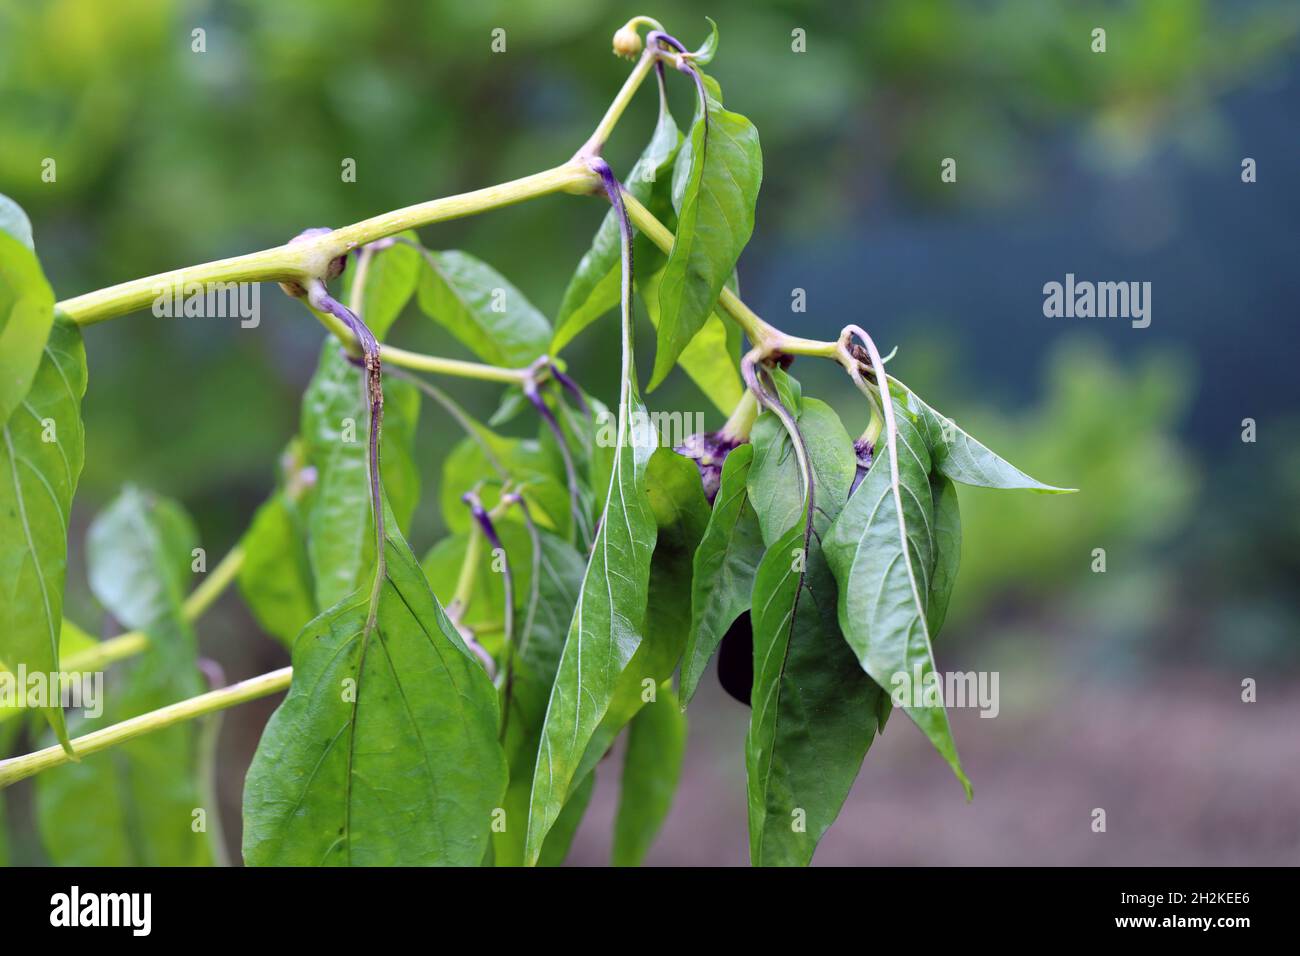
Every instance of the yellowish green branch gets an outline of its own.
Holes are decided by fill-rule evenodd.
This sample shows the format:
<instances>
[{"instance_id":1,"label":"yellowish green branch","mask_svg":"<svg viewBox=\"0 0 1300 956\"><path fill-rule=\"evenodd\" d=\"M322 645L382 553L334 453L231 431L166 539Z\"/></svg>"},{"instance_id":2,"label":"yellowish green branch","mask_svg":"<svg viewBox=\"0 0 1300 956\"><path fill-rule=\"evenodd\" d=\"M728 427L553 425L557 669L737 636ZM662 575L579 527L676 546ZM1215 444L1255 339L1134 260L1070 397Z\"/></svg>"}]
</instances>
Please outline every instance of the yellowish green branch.
<instances>
[{"instance_id":1,"label":"yellowish green branch","mask_svg":"<svg viewBox=\"0 0 1300 956\"><path fill-rule=\"evenodd\" d=\"M114 663L143 652L148 647L149 638L143 631L131 631L97 643L60 661L60 671L67 674L100 671ZM212 570L187 598L181 608L184 616L190 623L198 619L236 578L246 556L242 546L236 545ZM6 708L0 711L0 721L19 711Z\"/></svg>"},{"instance_id":2,"label":"yellowish green branch","mask_svg":"<svg viewBox=\"0 0 1300 956\"><path fill-rule=\"evenodd\" d=\"M395 210L314 237L249 254L178 269L126 282L62 301L56 307L79 325L89 325L141 309L172 287L180 285L249 281L304 282L327 274L330 262L364 244L410 229L464 217L559 192L586 193L599 185L599 178L582 163L572 162L509 182L453 196L436 199Z\"/></svg>"},{"instance_id":3,"label":"yellowish green branch","mask_svg":"<svg viewBox=\"0 0 1300 956\"><path fill-rule=\"evenodd\" d=\"M211 713L282 691L290 685L292 667L285 667L278 670L167 706L73 739L73 749L79 759L86 757L133 738ZM45 770L66 764L72 759L62 747L56 745L31 753L0 761L0 789Z\"/></svg>"}]
</instances>

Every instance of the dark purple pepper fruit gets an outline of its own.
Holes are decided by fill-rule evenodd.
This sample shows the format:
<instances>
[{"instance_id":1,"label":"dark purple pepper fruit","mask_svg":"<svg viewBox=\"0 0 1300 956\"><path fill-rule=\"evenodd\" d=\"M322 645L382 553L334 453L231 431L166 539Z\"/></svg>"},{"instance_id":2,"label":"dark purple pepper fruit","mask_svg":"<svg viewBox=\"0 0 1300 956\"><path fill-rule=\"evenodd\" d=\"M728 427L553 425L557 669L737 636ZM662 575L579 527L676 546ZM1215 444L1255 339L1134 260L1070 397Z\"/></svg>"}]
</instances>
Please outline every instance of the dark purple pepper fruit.
<instances>
[{"instance_id":1,"label":"dark purple pepper fruit","mask_svg":"<svg viewBox=\"0 0 1300 956\"><path fill-rule=\"evenodd\" d=\"M705 495L710 505L712 505L720 487L721 473L726 456L741 443L726 436L721 432L707 432L690 435L682 444L675 447L674 451L678 454L695 461L699 471Z\"/></svg>"},{"instance_id":2,"label":"dark purple pepper fruit","mask_svg":"<svg viewBox=\"0 0 1300 956\"><path fill-rule=\"evenodd\" d=\"M747 610L731 624L721 643L718 654L717 672L720 684L731 697L747 706L751 706L753 675L753 638L751 617Z\"/></svg>"},{"instance_id":3,"label":"dark purple pepper fruit","mask_svg":"<svg viewBox=\"0 0 1300 956\"><path fill-rule=\"evenodd\" d=\"M854 450L856 458L856 470L849 494L853 494L864 479L872 464L874 448L872 443L861 438L854 441Z\"/></svg>"}]
</instances>

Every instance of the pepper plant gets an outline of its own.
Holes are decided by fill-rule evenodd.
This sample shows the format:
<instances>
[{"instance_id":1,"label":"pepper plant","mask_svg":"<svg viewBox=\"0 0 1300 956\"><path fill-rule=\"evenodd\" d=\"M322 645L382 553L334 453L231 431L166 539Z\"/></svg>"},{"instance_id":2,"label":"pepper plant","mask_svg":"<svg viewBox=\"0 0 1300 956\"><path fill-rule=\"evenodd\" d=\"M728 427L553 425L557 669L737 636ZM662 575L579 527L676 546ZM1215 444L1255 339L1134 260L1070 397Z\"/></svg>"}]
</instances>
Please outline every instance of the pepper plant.
<instances>
[{"instance_id":1,"label":"pepper plant","mask_svg":"<svg viewBox=\"0 0 1300 956\"><path fill-rule=\"evenodd\" d=\"M222 861L210 772L221 710L288 690L264 731L243 788L243 861L250 865L545 864L563 860L604 757L627 729L613 862L639 863L668 811L684 752L686 708L717 654L723 685L753 708L745 744L751 860L756 864L806 864L841 807L870 744L900 705L970 793L940 694L894 697L899 674L934 681L933 644L945 617L961 551L957 483L1058 493L1004 461L892 375L869 333L853 323L826 341L793 336L764 321L736 294L735 266L751 235L762 170L758 133L705 70L718 49L718 30L692 51L648 17L636 17L614 35L614 50L636 64L591 136L567 162L519 180L403 208L337 229L308 229L283 246L147 277L57 302L39 266L26 216L8 200L0 211L0 658L10 674L112 671L103 715L73 724L56 697L42 702L50 746L0 762L0 788L37 773L35 807L44 845L53 863L177 865ZM91 590L128 633L98 642L62 615L70 509L84 455L80 405L88 380L81 328L146 307L161 289L275 280L329 330L273 490L234 549L188 594L196 531L179 504L130 487L91 524L86 545ZM610 208L571 279L553 323L490 265L466 252L428 249L414 229L555 193L602 197ZM234 581L265 633L291 647L292 666L228 686L197 657L194 621ZM635 297L657 329L650 391L679 365L727 417L724 428L661 447L639 384L633 346ZM423 404L465 433L448 455L437 493L449 535L419 559L405 537L419 496L430 488L411 455ZM618 396L612 408L585 392L562 349L612 310L622 327ZM652 74L659 88L659 119L638 161L621 181L601 155L627 104ZM855 439L830 405L804 393L790 370L793 360L836 362L860 391L870 423ZM384 340L411 299L482 361L414 353ZM488 424L475 420L431 377L482 379L505 387L499 411ZM664 86L678 73L695 88L694 117L682 128L669 110ZM537 438L505 437L501 424L534 414ZM21 722L21 709L0 709L0 744Z\"/></svg>"}]
</instances>

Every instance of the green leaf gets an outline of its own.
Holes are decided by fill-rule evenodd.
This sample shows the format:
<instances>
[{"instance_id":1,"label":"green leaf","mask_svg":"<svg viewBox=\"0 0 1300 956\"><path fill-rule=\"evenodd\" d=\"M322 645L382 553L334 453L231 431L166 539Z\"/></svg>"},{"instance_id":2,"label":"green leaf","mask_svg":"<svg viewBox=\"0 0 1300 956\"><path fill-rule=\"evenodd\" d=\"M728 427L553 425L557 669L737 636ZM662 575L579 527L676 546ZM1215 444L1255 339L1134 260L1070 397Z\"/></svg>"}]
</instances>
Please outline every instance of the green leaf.
<instances>
[{"instance_id":1,"label":"green leaf","mask_svg":"<svg viewBox=\"0 0 1300 956\"><path fill-rule=\"evenodd\" d=\"M373 529L367 473L369 412L362 371L347 360L335 340L329 338L324 344L318 368L303 397L302 440L307 462L317 469L316 486L307 499L306 515L308 555L315 585L317 608L326 609L354 591L367 577L374 562ZM384 487L400 528L408 528L420 491L419 475L413 460L413 442L419 407L419 393L407 381L391 380L384 382L385 410L381 439L381 470Z\"/></svg>"},{"instance_id":2,"label":"green leaf","mask_svg":"<svg viewBox=\"0 0 1300 956\"><path fill-rule=\"evenodd\" d=\"M169 618L179 610L195 574L191 569L197 534L191 520L177 504L128 486L91 526L87 538L90 586L98 599L126 628L146 630L157 620Z\"/></svg>"},{"instance_id":3,"label":"green leaf","mask_svg":"<svg viewBox=\"0 0 1300 956\"><path fill-rule=\"evenodd\" d=\"M579 779L604 758L620 732L648 702L647 689L656 687L671 677L680 660L690 625L690 601L693 558L709 521L709 509L695 463L663 447L652 456L647 475L647 487L658 530L650 571L647 608L641 643L615 687L610 706L587 747L577 775Z\"/></svg>"},{"instance_id":4,"label":"green leaf","mask_svg":"<svg viewBox=\"0 0 1300 956\"><path fill-rule=\"evenodd\" d=\"M492 267L463 251L422 251L426 267L421 270L418 291L419 306L425 314L448 329L455 337L484 361L494 365L516 367L524 366L546 352L551 339L550 323L519 291Z\"/></svg>"},{"instance_id":5,"label":"green leaf","mask_svg":"<svg viewBox=\"0 0 1300 956\"><path fill-rule=\"evenodd\" d=\"M6 868L12 865L12 857L9 838L9 828L7 818L7 799L5 791L0 791L0 868ZM0 760L11 755L18 730L22 724L16 721L6 725L0 723ZM4 207L0 203L0 211Z\"/></svg>"},{"instance_id":6,"label":"green leaf","mask_svg":"<svg viewBox=\"0 0 1300 956\"><path fill-rule=\"evenodd\" d=\"M778 399L793 414L797 417L802 414L803 402L801 385L799 381L778 367L769 370L774 383Z\"/></svg>"},{"instance_id":7,"label":"green leaf","mask_svg":"<svg viewBox=\"0 0 1300 956\"><path fill-rule=\"evenodd\" d=\"M671 677L680 660L690 621L689 595L691 590L692 558L708 522L708 508L694 463L665 448L654 452L647 474L647 484L659 531L651 563L643 639L614 686L609 706L587 745L573 779L585 782L608 752L621 732L650 700L646 690L656 688ZM574 800L575 787L567 800Z\"/></svg>"},{"instance_id":8,"label":"green leaf","mask_svg":"<svg viewBox=\"0 0 1300 956\"><path fill-rule=\"evenodd\" d=\"M704 326L751 235L754 223L754 210L762 174L762 163L757 130L744 116L723 109L720 90L710 80L703 115L698 108L691 132L676 159L672 196L680 218L660 287L660 311L654 371L648 388L653 389L665 378L689 343Z\"/></svg>"},{"instance_id":9,"label":"green leaf","mask_svg":"<svg viewBox=\"0 0 1300 956\"><path fill-rule=\"evenodd\" d=\"M710 36L705 41L692 55L691 59L698 65L707 65L715 56L718 48L719 36L716 22L711 18L706 16L711 28Z\"/></svg>"},{"instance_id":10,"label":"green leaf","mask_svg":"<svg viewBox=\"0 0 1300 956\"><path fill-rule=\"evenodd\" d=\"M757 516L750 502L747 483L753 456L753 445L743 444L731 451L724 464L719 492L715 500L708 525L693 560L691 625L681 669L681 698L684 705L691 700L709 662L730 625L749 608L755 573L763 555L763 545Z\"/></svg>"},{"instance_id":11,"label":"green leaf","mask_svg":"<svg viewBox=\"0 0 1300 956\"><path fill-rule=\"evenodd\" d=\"M281 490L272 495L258 510L242 541L245 557L238 576L239 587L253 615L264 630L290 647L303 626L318 613L314 597L315 590L305 544L305 535L297 505Z\"/></svg>"},{"instance_id":12,"label":"green leaf","mask_svg":"<svg viewBox=\"0 0 1300 956\"><path fill-rule=\"evenodd\" d=\"M725 414L730 414L740 399L744 390L739 371L739 329L734 323L725 321L716 311L709 315L702 328L681 353L677 362L716 408ZM662 270L643 282L640 288L652 325L657 329L660 323L659 312L659 290L663 274Z\"/></svg>"},{"instance_id":13,"label":"green leaf","mask_svg":"<svg viewBox=\"0 0 1300 956\"><path fill-rule=\"evenodd\" d=\"M371 254L364 278L365 286L359 315L375 335L382 339L414 294L419 280L421 256L417 248L404 242L398 242ZM344 277L344 302L351 302L351 289L358 275L356 267L347 270ZM396 237L419 245L418 235L408 229Z\"/></svg>"},{"instance_id":14,"label":"green leaf","mask_svg":"<svg viewBox=\"0 0 1300 956\"><path fill-rule=\"evenodd\" d=\"M643 640L651 560L657 536L655 517L646 490L646 473L653 445L648 416L638 398L631 363L631 344L625 332L623 374L613 470L600 522L549 701L532 787L525 858L527 863L536 863L543 841L565 803L587 746L613 701L618 682Z\"/></svg>"},{"instance_id":15,"label":"green leaf","mask_svg":"<svg viewBox=\"0 0 1300 956\"><path fill-rule=\"evenodd\" d=\"M16 202L0 193L0 231L7 234L15 239L29 250L34 250L33 234L30 221L25 212Z\"/></svg>"},{"instance_id":16,"label":"green leaf","mask_svg":"<svg viewBox=\"0 0 1300 956\"><path fill-rule=\"evenodd\" d=\"M782 532L778 523L786 517L781 508L756 508L763 536L770 543L755 576L751 611L754 645L754 678L751 720L746 746L751 861L756 865L806 865L843 804L878 727L877 718L884 695L863 672L839 635L833 613L835 585L819 541L842 507L856 469L851 440L836 416L820 401L805 398L798 424L807 450L814 491L812 520L803 499L789 529ZM752 433L755 447L749 482L753 501L782 502L772 485L790 485L798 495L804 484L789 434L779 424L776 432L759 422Z\"/></svg>"},{"instance_id":17,"label":"green leaf","mask_svg":"<svg viewBox=\"0 0 1300 956\"><path fill-rule=\"evenodd\" d=\"M511 421L526 409L531 407L521 388L515 384L506 388L502 395L498 407L488 419L487 425L492 428L497 428Z\"/></svg>"},{"instance_id":18,"label":"green leaf","mask_svg":"<svg viewBox=\"0 0 1300 956\"><path fill-rule=\"evenodd\" d=\"M614 827L612 862L614 866L636 866L640 865L667 816L680 778L686 745L687 725L669 681L659 688L657 700L642 708L631 721L622 775L621 794Z\"/></svg>"},{"instance_id":19,"label":"green leaf","mask_svg":"<svg viewBox=\"0 0 1300 956\"><path fill-rule=\"evenodd\" d=\"M472 631L500 632L504 625L504 579L490 547L479 546L479 563L468 605L458 623ZM466 553L470 534L467 530L448 536L433 546L421 561L421 566L436 597L446 608L452 600ZM533 551L530 534L523 523L498 519L493 523L508 557L514 580L517 621L521 626L527 611L526 601L531 592ZM542 554L543 559L553 558L555 549L562 543L569 554L578 555L567 542L546 530L539 530L540 540L550 549ZM562 631L567 631L568 620L576 599L576 585L571 602L564 615ZM577 581L580 583L584 562L577 556ZM516 640L522 642L523 634L516 634ZM562 644L564 636L562 632L558 641Z\"/></svg>"},{"instance_id":20,"label":"green leaf","mask_svg":"<svg viewBox=\"0 0 1300 956\"><path fill-rule=\"evenodd\" d=\"M481 426L475 426L473 435L459 441L444 462L440 498L443 520L451 531L460 532L469 529L472 519L460 496L489 478L495 483L480 489L484 506L490 509L497 503L500 490L498 469L522 487L522 494L539 524L562 535L568 535L572 522L568 492L562 476L552 470L552 463L535 441L500 436ZM507 513L507 520L518 521L517 513Z\"/></svg>"},{"instance_id":21,"label":"green leaf","mask_svg":"<svg viewBox=\"0 0 1300 956\"><path fill-rule=\"evenodd\" d=\"M805 512L803 485L793 448L779 420L766 411L756 420L751 437L754 450L748 484L751 505L759 517L765 543L770 544L773 539L800 521ZM827 513L836 513L847 497L856 468L851 440L833 409L818 399L802 399L803 412L797 416L819 491L825 485L826 491L817 495L815 503L821 508L829 508L832 500L836 507Z\"/></svg>"},{"instance_id":22,"label":"green leaf","mask_svg":"<svg viewBox=\"0 0 1300 956\"><path fill-rule=\"evenodd\" d=\"M607 213L567 287L556 319L556 330L550 346L551 355L556 355L586 327L620 303L620 245L619 224L613 208ZM671 184L671 169L681 138L679 131L665 102L661 100L659 116L653 135L624 184L627 191L644 204L648 204L656 184Z\"/></svg>"},{"instance_id":23,"label":"green leaf","mask_svg":"<svg viewBox=\"0 0 1300 956\"><path fill-rule=\"evenodd\" d=\"M514 665L514 681L505 741L510 781L502 806L506 812L506 830L492 833L496 866L523 865L531 787L547 706L571 618L581 588L584 569L583 557L569 544L555 535L538 531L537 571L532 569L532 554L523 555L502 535L512 567L528 570L517 589L521 603L516 621L522 621ZM539 863L548 866L547 859L562 862L573 833L564 826L575 813L579 821L586 803L573 794L545 839ZM590 773L584 782L588 788L595 776Z\"/></svg>"},{"instance_id":24,"label":"green leaf","mask_svg":"<svg viewBox=\"0 0 1300 956\"><path fill-rule=\"evenodd\" d=\"M35 254L27 245L5 231L0 231L0 423L7 422L33 386L54 319L54 294L45 278Z\"/></svg>"},{"instance_id":25,"label":"green leaf","mask_svg":"<svg viewBox=\"0 0 1300 956\"><path fill-rule=\"evenodd\" d=\"M66 618L62 622L59 644L60 668L67 668L71 656L89 650L99 643L95 638L88 634L73 622ZM16 719L28 712L24 706L20 706L20 700L12 703L0 703L0 725L11 720L18 723ZM7 667L0 663L0 673L11 673Z\"/></svg>"},{"instance_id":26,"label":"green leaf","mask_svg":"<svg viewBox=\"0 0 1300 956\"><path fill-rule=\"evenodd\" d=\"M617 419L603 403L589 395L584 395L589 411L585 412L553 397L549 400L563 431L566 443L582 478L579 482L579 502L589 527L594 528L603 504L603 494L608 487L614 459L614 441ZM539 447L549 460L550 468L557 484L563 484L564 471L563 456L549 428L539 424Z\"/></svg>"},{"instance_id":27,"label":"green leaf","mask_svg":"<svg viewBox=\"0 0 1300 956\"><path fill-rule=\"evenodd\" d=\"M203 809L210 818L219 811L201 797L195 725L179 724L135 738L107 751L41 774L37 781L38 820L44 846L55 865L94 866L173 866L210 865L213 858L208 832L194 832L194 809ZM88 732L201 693L205 688L196 664L196 638L181 609L192 576L191 563L197 536L189 517L173 502L128 488L92 523L87 538L90 584L97 598L124 626L146 632L150 644L144 653L112 675L120 684L105 691L106 705L102 716L77 726L78 732Z\"/></svg>"},{"instance_id":28,"label":"green leaf","mask_svg":"<svg viewBox=\"0 0 1300 956\"><path fill-rule=\"evenodd\" d=\"M931 453L935 469L952 480L968 485L1001 489L1025 489L1048 494L1075 493L1077 489L1050 486L1032 478L1003 459L922 400L906 386L891 378L891 392L905 403L907 415L915 424Z\"/></svg>"},{"instance_id":29,"label":"green leaf","mask_svg":"<svg viewBox=\"0 0 1300 956\"><path fill-rule=\"evenodd\" d=\"M502 486L509 480L522 495L540 526L567 536L571 530L572 514L563 464L559 454L546 446L550 432L543 428L541 441L504 437L479 422L443 393L440 402L460 424L466 433L444 461L440 498L444 523L457 534L469 530L472 520L462 499L465 492L476 488L486 509L490 510L498 504ZM520 522L522 517L519 509L508 509L503 521ZM587 436L574 436L584 439L573 447L576 453L591 441Z\"/></svg>"},{"instance_id":30,"label":"green leaf","mask_svg":"<svg viewBox=\"0 0 1300 956\"><path fill-rule=\"evenodd\" d=\"M55 321L30 390L12 417L0 429L0 660L13 669L24 664L29 672L53 673L59 667L59 639L67 558L67 537L71 504L84 459L84 431L80 410L87 379L85 353L79 326L61 316ZM60 741L67 747L67 732L61 709L51 707L45 712Z\"/></svg>"},{"instance_id":31,"label":"green leaf","mask_svg":"<svg viewBox=\"0 0 1300 956\"><path fill-rule=\"evenodd\" d=\"M445 608L453 601L462 566L465 561L471 534L479 534L476 530L452 534L438 542L421 559L421 567L432 591ZM504 597L499 574L490 573L491 554L485 549L480 549L478 567L468 605L458 623L463 627L475 631L502 627L504 620ZM505 523L501 521L496 529L504 542L509 532ZM512 568L518 575L518 569L512 559ZM524 586L517 582L516 589Z\"/></svg>"},{"instance_id":32,"label":"green leaf","mask_svg":"<svg viewBox=\"0 0 1300 956\"><path fill-rule=\"evenodd\" d=\"M934 501L929 479L932 460L923 434L896 402L897 435L887 435L885 447L877 448L875 462L826 536L824 549L839 586L839 623L845 638L866 672L885 690L912 691L899 694L903 707L953 769L969 796L971 785L960 765L943 702L923 695L930 682L937 679L927 618L935 551Z\"/></svg>"},{"instance_id":33,"label":"green leaf","mask_svg":"<svg viewBox=\"0 0 1300 956\"><path fill-rule=\"evenodd\" d=\"M311 622L294 644L292 686L265 729L245 782L243 856L248 865L479 865L487 851L492 810L498 806L506 784L506 759L497 738L499 717L495 688L433 596L407 544L387 521L386 570L372 608L368 585Z\"/></svg>"},{"instance_id":34,"label":"green leaf","mask_svg":"<svg viewBox=\"0 0 1300 956\"><path fill-rule=\"evenodd\" d=\"M567 856L579 825L590 803L596 780L595 770L591 770L574 789L569 799L552 826L537 861L539 867L556 867L561 865Z\"/></svg>"},{"instance_id":35,"label":"green leaf","mask_svg":"<svg viewBox=\"0 0 1300 956\"><path fill-rule=\"evenodd\" d=\"M944 622L958 571L961 551L961 530L958 497L955 484L945 476L932 474L930 480L934 505L935 527L935 552L934 571L930 581L927 622L932 639L938 635Z\"/></svg>"}]
</instances>

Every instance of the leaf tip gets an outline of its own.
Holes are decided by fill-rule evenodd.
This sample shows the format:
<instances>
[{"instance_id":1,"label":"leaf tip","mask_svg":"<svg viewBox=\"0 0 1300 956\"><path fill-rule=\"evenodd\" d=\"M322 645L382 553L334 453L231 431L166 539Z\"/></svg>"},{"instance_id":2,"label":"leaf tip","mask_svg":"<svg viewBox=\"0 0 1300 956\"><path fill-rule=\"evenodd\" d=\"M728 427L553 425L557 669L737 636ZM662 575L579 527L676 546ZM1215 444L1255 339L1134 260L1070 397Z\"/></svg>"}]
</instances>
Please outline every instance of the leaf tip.
<instances>
[{"instance_id":1,"label":"leaf tip","mask_svg":"<svg viewBox=\"0 0 1300 956\"><path fill-rule=\"evenodd\" d=\"M973 788L969 780L963 778L962 783L965 794L966 802L969 803L973 802Z\"/></svg>"}]
</instances>

